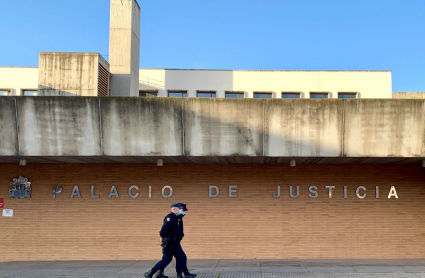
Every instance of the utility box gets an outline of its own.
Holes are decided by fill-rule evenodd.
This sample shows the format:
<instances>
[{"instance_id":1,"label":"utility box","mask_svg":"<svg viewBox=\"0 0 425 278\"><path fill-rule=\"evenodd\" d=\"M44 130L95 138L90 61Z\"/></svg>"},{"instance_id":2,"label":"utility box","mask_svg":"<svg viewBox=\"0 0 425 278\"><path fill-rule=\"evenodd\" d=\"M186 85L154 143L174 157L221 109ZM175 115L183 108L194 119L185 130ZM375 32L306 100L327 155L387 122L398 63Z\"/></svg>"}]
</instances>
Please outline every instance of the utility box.
<instances>
[{"instance_id":1,"label":"utility box","mask_svg":"<svg viewBox=\"0 0 425 278\"><path fill-rule=\"evenodd\" d=\"M98 53L70 53L48 52L41 52L39 59L39 71L38 96L109 96L110 88L110 80L109 63Z\"/></svg>"}]
</instances>

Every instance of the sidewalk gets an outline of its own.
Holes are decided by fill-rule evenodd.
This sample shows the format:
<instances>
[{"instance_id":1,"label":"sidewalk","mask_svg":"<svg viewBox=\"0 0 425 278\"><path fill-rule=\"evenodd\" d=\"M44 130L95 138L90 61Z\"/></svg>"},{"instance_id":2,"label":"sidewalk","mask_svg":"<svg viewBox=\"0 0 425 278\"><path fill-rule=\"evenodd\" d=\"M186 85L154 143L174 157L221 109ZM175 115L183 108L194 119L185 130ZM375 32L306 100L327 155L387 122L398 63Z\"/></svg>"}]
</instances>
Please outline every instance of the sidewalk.
<instances>
[{"instance_id":1,"label":"sidewalk","mask_svg":"<svg viewBox=\"0 0 425 278\"><path fill-rule=\"evenodd\" d=\"M268 278L291 277L376 277L425 278L425 260L189 260L189 268L191 272L199 274L198 278ZM49 261L42 262L12 262L0 263L0 277L76 277L80 278L87 277L99 277L112 278L116 277L129 278L136 278L143 277L143 273L148 271L157 261ZM175 278L175 259L164 272L171 278Z\"/></svg>"}]
</instances>

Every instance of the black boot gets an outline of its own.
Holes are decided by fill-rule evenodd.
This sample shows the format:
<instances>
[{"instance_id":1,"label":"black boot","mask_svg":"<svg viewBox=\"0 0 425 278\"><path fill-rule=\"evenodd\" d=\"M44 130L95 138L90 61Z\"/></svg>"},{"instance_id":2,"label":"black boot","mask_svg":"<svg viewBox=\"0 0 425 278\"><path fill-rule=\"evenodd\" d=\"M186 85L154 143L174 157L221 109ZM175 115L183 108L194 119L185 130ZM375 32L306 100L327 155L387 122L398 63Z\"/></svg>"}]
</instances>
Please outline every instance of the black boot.
<instances>
[{"instance_id":1,"label":"black boot","mask_svg":"<svg viewBox=\"0 0 425 278\"><path fill-rule=\"evenodd\" d=\"M183 278L183 277L182 273L177 273L177 278Z\"/></svg>"},{"instance_id":2,"label":"black boot","mask_svg":"<svg viewBox=\"0 0 425 278\"><path fill-rule=\"evenodd\" d=\"M153 278L154 272L153 273L152 269L148 272L144 273L144 277L147 278Z\"/></svg>"},{"instance_id":3,"label":"black boot","mask_svg":"<svg viewBox=\"0 0 425 278\"><path fill-rule=\"evenodd\" d=\"M164 275L164 271L163 270L159 270L155 277L158 278L170 278L168 276Z\"/></svg>"},{"instance_id":4,"label":"black boot","mask_svg":"<svg viewBox=\"0 0 425 278\"><path fill-rule=\"evenodd\" d=\"M185 269L184 274L185 278L193 278L197 277L197 274L192 274L188 272L190 271L186 270Z\"/></svg>"}]
</instances>

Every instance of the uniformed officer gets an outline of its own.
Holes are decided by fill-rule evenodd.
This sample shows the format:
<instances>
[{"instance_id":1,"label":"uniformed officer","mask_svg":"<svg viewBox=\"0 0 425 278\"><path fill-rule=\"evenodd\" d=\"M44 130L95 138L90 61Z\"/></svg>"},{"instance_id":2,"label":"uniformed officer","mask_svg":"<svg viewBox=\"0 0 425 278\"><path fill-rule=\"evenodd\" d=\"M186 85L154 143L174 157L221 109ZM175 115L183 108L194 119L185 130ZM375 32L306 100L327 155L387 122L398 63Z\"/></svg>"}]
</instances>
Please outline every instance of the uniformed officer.
<instances>
[{"instance_id":1,"label":"uniformed officer","mask_svg":"<svg viewBox=\"0 0 425 278\"><path fill-rule=\"evenodd\" d=\"M165 278L163 272L165 268L172 260L173 255L176 259L176 266L177 278L183 278L182 272L186 278L194 278L198 275L189 273L187 266L187 259L186 255L182 249L180 242L184 236L183 229L183 222L182 218L187 210L186 205L181 203L173 203L171 206L171 213L167 215L164 219L163 225L160 232L161 241L163 249L163 258L148 272L144 274L144 278L152 278L155 273L159 271L157 278Z\"/></svg>"}]
</instances>

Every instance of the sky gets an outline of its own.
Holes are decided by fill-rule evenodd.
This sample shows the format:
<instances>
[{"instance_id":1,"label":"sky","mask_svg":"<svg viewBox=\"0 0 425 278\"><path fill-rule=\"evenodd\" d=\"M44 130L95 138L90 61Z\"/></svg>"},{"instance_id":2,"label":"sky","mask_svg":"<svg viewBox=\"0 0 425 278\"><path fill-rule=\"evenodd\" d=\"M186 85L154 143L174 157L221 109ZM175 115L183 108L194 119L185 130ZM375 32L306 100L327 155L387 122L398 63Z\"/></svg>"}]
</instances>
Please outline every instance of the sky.
<instances>
[{"instance_id":1,"label":"sky","mask_svg":"<svg viewBox=\"0 0 425 278\"><path fill-rule=\"evenodd\" d=\"M425 91L425 0L214 0L138 0L141 7L141 47L140 68L221 69L274 70L392 70L393 91ZM109 29L109 0L0 0L0 66L21 66L38 67L38 52L98 52L108 59Z\"/></svg>"}]
</instances>

